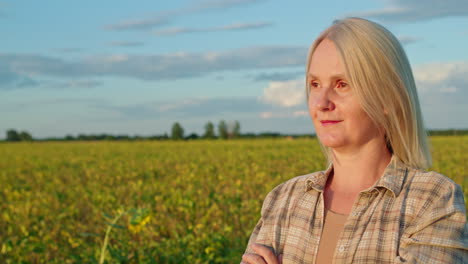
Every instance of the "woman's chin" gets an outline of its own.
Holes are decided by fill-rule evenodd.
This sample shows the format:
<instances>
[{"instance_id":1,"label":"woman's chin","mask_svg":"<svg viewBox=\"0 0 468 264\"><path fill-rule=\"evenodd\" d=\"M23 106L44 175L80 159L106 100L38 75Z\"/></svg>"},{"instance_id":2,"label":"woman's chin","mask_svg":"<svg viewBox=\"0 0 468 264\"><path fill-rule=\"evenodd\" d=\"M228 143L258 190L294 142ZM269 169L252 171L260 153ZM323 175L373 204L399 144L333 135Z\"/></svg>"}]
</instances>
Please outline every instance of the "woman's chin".
<instances>
[{"instance_id":1,"label":"woman's chin","mask_svg":"<svg viewBox=\"0 0 468 264\"><path fill-rule=\"evenodd\" d=\"M337 148L343 145L343 140L339 138L334 137L329 135L325 136L320 136L318 137L322 145L326 147L333 148Z\"/></svg>"}]
</instances>

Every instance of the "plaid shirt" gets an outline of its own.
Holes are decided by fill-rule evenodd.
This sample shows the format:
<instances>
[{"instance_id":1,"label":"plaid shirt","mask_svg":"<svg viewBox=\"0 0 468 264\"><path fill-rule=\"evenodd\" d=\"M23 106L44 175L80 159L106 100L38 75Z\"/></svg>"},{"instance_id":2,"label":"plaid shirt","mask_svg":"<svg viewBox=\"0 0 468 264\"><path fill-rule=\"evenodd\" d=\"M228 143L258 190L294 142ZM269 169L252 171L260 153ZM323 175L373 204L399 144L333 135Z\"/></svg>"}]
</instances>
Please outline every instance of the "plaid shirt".
<instances>
[{"instance_id":1,"label":"plaid shirt","mask_svg":"<svg viewBox=\"0 0 468 264\"><path fill-rule=\"evenodd\" d=\"M407 166L393 156L382 177L371 187L360 192L354 203L352 210L338 239L332 263L468 263L468 228L463 193L459 185L448 178L436 172L427 172ZM283 253L283 263L315 263L316 256L323 227L324 204L323 191L328 176L332 169L331 164L327 170L296 177L278 186L267 195L262 206L261 217L249 240L246 253L255 253L250 246L254 242L270 247L278 255Z\"/></svg>"}]
</instances>

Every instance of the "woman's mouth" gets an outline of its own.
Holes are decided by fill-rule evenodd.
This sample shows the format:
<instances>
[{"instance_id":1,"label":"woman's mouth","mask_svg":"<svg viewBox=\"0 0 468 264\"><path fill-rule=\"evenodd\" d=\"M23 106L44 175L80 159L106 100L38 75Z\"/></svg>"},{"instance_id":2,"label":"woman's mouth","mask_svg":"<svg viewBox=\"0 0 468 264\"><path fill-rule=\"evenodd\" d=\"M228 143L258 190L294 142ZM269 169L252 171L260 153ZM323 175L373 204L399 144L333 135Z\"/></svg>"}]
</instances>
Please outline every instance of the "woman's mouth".
<instances>
[{"instance_id":1,"label":"woman's mouth","mask_svg":"<svg viewBox=\"0 0 468 264\"><path fill-rule=\"evenodd\" d=\"M330 126L341 122L344 120L322 120L320 121L323 126Z\"/></svg>"}]
</instances>

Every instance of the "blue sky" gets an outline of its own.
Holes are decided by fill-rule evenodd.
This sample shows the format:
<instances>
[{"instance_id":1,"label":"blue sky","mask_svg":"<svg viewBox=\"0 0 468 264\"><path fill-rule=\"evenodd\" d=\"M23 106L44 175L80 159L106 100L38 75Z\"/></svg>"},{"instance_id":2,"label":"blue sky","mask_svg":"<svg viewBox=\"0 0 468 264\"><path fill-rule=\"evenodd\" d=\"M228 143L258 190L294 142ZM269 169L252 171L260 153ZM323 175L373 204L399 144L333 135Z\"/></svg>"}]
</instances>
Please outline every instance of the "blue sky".
<instances>
[{"instance_id":1,"label":"blue sky","mask_svg":"<svg viewBox=\"0 0 468 264\"><path fill-rule=\"evenodd\" d=\"M38 138L57 136L98 133L138 135L151 135L169 132L172 124L178 120L188 133L202 133L205 122L240 121L242 132L314 133L314 129L307 113L303 85L304 67L308 47L318 34L335 19L350 16L361 16L380 23L394 33L402 42L413 67L426 126L431 129L468 128L468 1L457 0L441 1L436 0L312 1L247 0L139 1L45 1L0 0L0 30L3 36L0 52L0 137L4 138L6 129L26 130Z\"/></svg>"}]
</instances>

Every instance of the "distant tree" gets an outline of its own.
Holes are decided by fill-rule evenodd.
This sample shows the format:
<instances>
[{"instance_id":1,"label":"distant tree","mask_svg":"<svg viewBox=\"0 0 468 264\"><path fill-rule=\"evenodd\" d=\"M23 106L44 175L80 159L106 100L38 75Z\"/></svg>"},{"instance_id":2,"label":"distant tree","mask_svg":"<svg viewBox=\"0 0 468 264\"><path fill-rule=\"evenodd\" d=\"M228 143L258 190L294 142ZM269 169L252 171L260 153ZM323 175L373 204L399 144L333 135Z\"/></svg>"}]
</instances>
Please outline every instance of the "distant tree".
<instances>
[{"instance_id":1,"label":"distant tree","mask_svg":"<svg viewBox=\"0 0 468 264\"><path fill-rule=\"evenodd\" d=\"M6 141L19 141L22 139L19 136L19 135L17 131L13 129L10 129L6 131Z\"/></svg>"},{"instance_id":2,"label":"distant tree","mask_svg":"<svg viewBox=\"0 0 468 264\"><path fill-rule=\"evenodd\" d=\"M220 139L227 139L228 137L228 130L226 122L223 120L221 120L218 125L218 134Z\"/></svg>"},{"instance_id":3,"label":"distant tree","mask_svg":"<svg viewBox=\"0 0 468 264\"><path fill-rule=\"evenodd\" d=\"M205 134L204 132L203 138L205 138L210 139L215 138L215 131L214 126L212 122L208 122L205 126Z\"/></svg>"},{"instance_id":4,"label":"distant tree","mask_svg":"<svg viewBox=\"0 0 468 264\"><path fill-rule=\"evenodd\" d=\"M279 133L273 132L264 132L259 134L258 133L257 137L264 138L275 138L283 136Z\"/></svg>"},{"instance_id":5,"label":"distant tree","mask_svg":"<svg viewBox=\"0 0 468 264\"><path fill-rule=\"evenodd\" d=\"M240 136L240 123L236 120L233 125L231 132L231 136L232 138L236 138Z\"/></svg>"},{"instance_id":6,"label":"distant tree","mask_svg":"<svg viewBox=\"0 0 468 264\"><path fill-rule=\"evenodd\" d=\"M23 131L18 134L20 135L18 135L21 141L32 141L33 139L31 135L26 131Z\"/></svg>"},{"instance_id":7,"label":"distant tree","mask_svg":"<svg viewBox=\"0 0 468 264\"><path fill-rule=\"evenodd\" d=\"M117 140L116 141L122 140L124 135L119 135L117 134L113 136L113 140Z\"/></svg>"},{"instance_id":8,"label":"distant tree","mask_svg":"<svg viewBox=\"0 0 468 264\"><path fill-rule=\"evenodd\" d=\"M255 138L258 136L254 133L244 133L241 135L239 135L243 138Z\"/></svg>"},{"instance_id":9,"label":"distant tree","mask_svg":"<svg viewBox=\"0 0 468 264\"><path fill-rule=\"evenodd\" d=\"M195 133L191 133L190 135L185 138L191 140L197 139L200 137Z\"/></svg>"},{"instance_id":10,"label":"distant tree","mask_svg":"<svg viewBox=\"0 0 468 264\"><path fill-rule=\"evenodd\" d=\"M65 136L65 140L70 141L75 139L72 135L68 134Z\"/></svg>"},{"instance_id":11,"label":"distant tree","mask_svg":"<svg viewBox=\"0 0 468 264\"><path fill-rule=\"evenodd\" d=\"M175 140L179 140L184 138L184 130L182 126L177 122L173 124L171 132L171 138Z\"/></svg>"}]
</instances>

